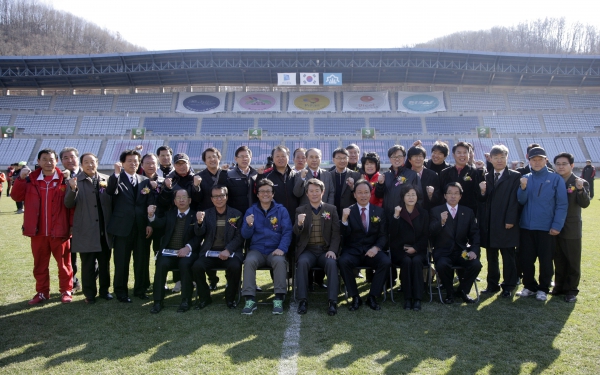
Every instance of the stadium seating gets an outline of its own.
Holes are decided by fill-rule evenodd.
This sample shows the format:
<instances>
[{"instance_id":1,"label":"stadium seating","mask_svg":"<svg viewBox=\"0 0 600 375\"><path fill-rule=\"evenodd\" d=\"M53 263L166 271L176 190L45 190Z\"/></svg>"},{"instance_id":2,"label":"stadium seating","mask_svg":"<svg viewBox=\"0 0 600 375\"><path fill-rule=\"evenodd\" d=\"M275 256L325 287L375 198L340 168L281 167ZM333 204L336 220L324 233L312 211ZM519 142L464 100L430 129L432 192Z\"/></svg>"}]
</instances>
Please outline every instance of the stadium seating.
<instances>
[{"instance_id":1,"label":"stadium seating","mask_svg":"<svg viewBox=\"0 0 600 375\"><path fill-rule=\"evenodd\" d=\"M596 137L583 137L583 141L587 149L589 154L592 161L597 163L600 162L600 138Z\"/></svg>"},{"instance_id":2,"label":"stadium seating","mask_svg":"<svg viewBox=\"0 0 600 375\"><path fill-rule=\"evenodd\" d=\"M0 165L8 165L22 161L31 162L30 165L34 165L33 160L29 160L36 142L35 139L0 138Z\"/></svg>"},{"instance_id":3,"label":"stadium seating","mask_svg":"<svg viewBox=\"0 0 600 375\"><path fill-rule=\"evenodd\" d=\"M112 108L114 96L112 95L74 95L66 96L62 95L60 96L56 96L56 100L54 104L53 110L58 111L105 112L110 112Z\"/></svg>"},{"instance_id":4,"label":"stadium seating","mask_svg":"<svg viewBox=\"0 0 600 375\"><path fill-rule=\"evenodd\" d=\"M523 138L519 139L521 147L524 152L529 144L534 143L538 143L546 151L549 161L553 164L553 158L558 154L564 152L568 152L574 155L575 161L577 163L585 162L586 159L576 137L559 137L557 138Z\"/></svg>"},{"instance_id":5,"label":"stadium seating","mask_svg":"<svg viewBox=\"0 0 600 375\"><path fill-rule=\"evenodd\" d=\"M509 133L524 134L538 134L543 132L537 115L525 115L521 116L511 115L503 115L501 116L483 116L484 126L492 128L496 133L503 134Z\"/></svg>"},{"instance_id":6,"label":"stadium seating","mask_svg":"<svg viewBox=\"0 0 600 375\"><path fill-rule=\"evenodd\" d=\"M511 138L497 138L493 139L487 138L474 138L470 139L464 139L464 141L472 144L474 148L475 153L474 160L485 160L485 153L489 153L491 149L494 145L503 145L507 147L509 151L509 156L508 158L509 162L515 160L520 160L518 150L513 139Z\"/></svg>"},{"instance_id":7,"label":"stadium seating","mask_svg":"<svg viewBox=\"0 0 600 375\"><path fill-rule=\"evenodd\" d=\"M23 134L61 135L70 135L74 134L78 118L79 117L73 116L45 115L40 116L32 115L18 115L14 124L18 129L24 129Z\"/></svg>"},{"instance_id":8,"label":"stadium seating","mask_svg":"<svg viewBox=\"0 0 600 375\"><path fill-rule=\"evenodd\" d=\"M506 106L503 94L481 93L459 93L451 92L449 95L453 112L469 111L490 111L495 110L506 111Z\"/></svg>"},{"instance_id":9,"label":"stadium seating","mask_svg":"<svg viewBox=\"0 0 600 375\"><path fill-rule=\"evenodd\" d=\"M600 127L600 114L560 114L556 115L543 115L543 117L546 127L547 132L552 133L566 133L589 132L595 131L595 127Z\"/></svg>"},{"instance_id":10,"label":"stadium seating","mask_svg":"<svg viewBox=\"0 0 600 375\"><path fill-rule=\"evenodd\" d=\"M112 165L117 162L122 151L133 149L138 145L143 145L142 155L148 152L155 152L158 147L164 145L164 140L117 140L113 139L108 141L100 161L100 165Z\"/></svg>"},{"instance_id":11,"label":"stadium seating","mask_svg":"<svg viewBox=\"0 0 600 375\"><path fill-rule=\"evenodd\" d=\"M465 117L426 117L427 134L468 134L475 133L476 129L479 125L478 117L464 116Z\"/></svg>"},{"instance_id":12,"label":"stadium seating","mask_svg":"<svg viewBox=\"0 0 600 375\"><path fill-rule=\"evenodd\" d=\"M262 129L264 135L304 135L309 134L310 130L309 118L259 118L258 123L258 127Z\"/></svg>"},{"instance_id":13,"label":"stadium seating","mask_svg":"<svg viewBox=\"0 0 600 375\"><path fill-rule=\"evenodd\" d=\"M10 119L11 119L11 115L0 115L0 126L5 126L9 125Z\"/></svg>"},{"instance_id":14,"label":"stadium seating","mask_svg":"<svg viewBox=\"0 0 600 375\"><path fill-rule=\"evenodd\" d=\"M198 120L195 118L165 118L147 117L144 121L144 126L146 131L150 131L157 135L196 135Z\"/></svg>"},{"instance_id":15,"label":"stadium seating","mask_svg":"<svg viewBox=\"0 0 600 375\"><path fill-rule=\"evenodd\" d=\"M600 95L568 95L568 98L572 109L577 109L600 108Z\"/></svg>"},{"instance_id":16,"label":"stadium seating","mask_svg":"<svg viewBox=\"0 0 600 375\"><path fill-rule=\"evenodd\" d=\"M369 119L370 127L376 130L375 135L382 134L382 135L389 134L395 135L408 134L422 134L421 117L404 117L394 118L390 117L380 118L373 117Z\"/></svg>"},{"instance_id":17,"label":"stadium seating","mask_svg":"<svg viewBox=\"0 0 600 375\"><path fill-rule=\"evenodd\" d=\"M16 109L39 110L45 110L49 109L52 97L50 96L0 96L0 108L5 109Z\"/></svg>"},{"instance_id":18,"label":"stadium seating","mask_svg":"<svg viewBox=\"0 0 600 375\"><path fill-rule=\"evenodd\" d=\"M172 149L174 154L180 153L184 153L188 155L193 166L199 165L203 167L204 163L202 160L202 153L206 148L213 147L217 149L222 153L223 151L223 141L201 141L196 140L192 141L173 141L169 143L169 144Z\"/></svg>"},{"instance_id":19,"label":"stadium seating","mask_svg":"<svg viewBox=\"0 0 600 375\"><path fill-rule=\"evenodd\" d=\"M558 109L565 109L567 108L564 96L562 95L534 94L508 94L508 98L510 107L513 111L524 110Z\"/></svg>"},{"instance_id":20,"label":"stadium seating","mask_svg":"<svg viewBox=\"0 0 600 375\"><path fill-rule=\"evenodd\" d=\"M141 112L160 113L171 112L172 101L173 99L173 94L133 94L129 95L118 95L115 112Z\"/></svg>"},{"instance_id":21,"label":"stadium seating","mask_svg":"<svg viewBox=\"0 0 600 375\"><path fill-rule=\"evenodd\" d=\"M66 147L72 147L77 149L80 156L84 153L90 152L98 156L102 140L82 139L44 139L41 144L39 148L36 152L38 152L43 149L49 148L55 150L59 154L62 149Z\"/></svg>"},{"instance_id":22,"label":"stadium seating","mask_svg":"<svg viewBox=\"0 0 600 375\"><path fill-rule=\"evenodd\" d=\"M202 118L201 131L202 134L222 135L240 135L247 134L248 128L254 128L254 118Z\"/></svg>"},{"instance_id":23,"label":"stadium seating","mask_svg":"<svg viewBox=\"0 0 600 375\"><path fill-rule=\"evenodd\" d=\"M237 148L243 145L247 145L252 152L252 162L251 164L255 167L260 166L265 164L267 160L267 157L271 155L271 152L274 147L283 143L280 141L231 141L228 143L226 156L222 159L222 163L234 163L235 152Z\"/></svg>"},{"instance_id":24,"label":"stadium seating","mask_svg":"<svg viewBox=\"0 0 600 375\"><path fill-rule=\"evenodd\" d=\"M339 141L330 141L308 140L301 141L286 142L286 146L290 149L290 153L293 153L295 149L299 148L303 148L307 149L312 148L317 148L321 150L322 154L321 162L327 164L332 164L332 154L334 150L340 146ZM352 141L347 143L353 143Z\"/></svg>"},{"instance_id":25,"label":"stadium seating","mask_svg":"<svg viewBox=\"0 0 600 375\"><path fill-rule=\"evenodd\" d=\"M314 135L359 135L362 128L366 127L365 118L352 118L345 117L341 118L314 118Z\"/></svg>"},{"instance_id":26,"label":"stadium seating","mask_svg":"<svg viewBox=\"0 0 600 375\"><path fill-rule=\"evenodd\" d=\"M122 135L129 134L131 129L139 127L140 117L101 116L84 116L78 134L87 135Z\"/></svg>"}]
</instances>

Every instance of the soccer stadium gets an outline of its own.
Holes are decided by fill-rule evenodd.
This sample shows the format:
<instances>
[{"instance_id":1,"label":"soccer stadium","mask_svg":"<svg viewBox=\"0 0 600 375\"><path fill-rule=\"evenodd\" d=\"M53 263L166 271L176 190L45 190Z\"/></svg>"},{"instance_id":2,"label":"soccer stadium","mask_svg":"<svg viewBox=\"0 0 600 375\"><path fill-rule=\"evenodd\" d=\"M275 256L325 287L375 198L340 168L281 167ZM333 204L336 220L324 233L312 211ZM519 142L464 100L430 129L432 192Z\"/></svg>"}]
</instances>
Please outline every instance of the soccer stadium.
<instances>
[{"instance_id":1,"label":"soccer stadium","mask_svg":"<svg viewBox=\"0 0 600 375\"><path fill-rule=\"evenodd\" d=\"M253 165L263 165L273 146L282 144L293 150L299 147L319 147L323 152L323 163L331 163L331 153L335 148L356 142L363 151L376 151L382 156L382 166L389 166L386 151L394 143L407 147L420 138L427 150L437 139L452 144L459 139L473 143L478 160L496 143L509 147L511 161L525 160L525 146L533 142L541 144L551 156L567 150L574 154L576 166L582 166L587 159L600 163L600 60L595 56L569 56L506 54L406 49L358 50L193 50L76 56L0 57L0 124L5 132L0 144L0 167L23 160L33 166L38 150L49 147L59 150L67 145L99 156L101 168L110 168L122 150L142 144L148 152L166 144L176 152L187 153L195 167L202 168L201 152L210 145L223 151L223 162L232 162L234 150L241 144L247 144L253 152ZM291 73L301 78L294 85L279 85L277 73ZM312 81L302 80L308 74Z\"/></svg>"}]
</instances>

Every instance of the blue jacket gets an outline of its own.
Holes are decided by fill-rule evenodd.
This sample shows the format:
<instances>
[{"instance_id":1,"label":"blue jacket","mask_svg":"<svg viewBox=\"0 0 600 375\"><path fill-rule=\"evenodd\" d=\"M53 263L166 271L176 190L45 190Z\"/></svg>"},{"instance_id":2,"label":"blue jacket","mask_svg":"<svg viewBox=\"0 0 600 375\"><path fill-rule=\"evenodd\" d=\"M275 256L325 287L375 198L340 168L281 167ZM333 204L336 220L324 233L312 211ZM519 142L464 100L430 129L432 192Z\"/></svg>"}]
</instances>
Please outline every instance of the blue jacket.
<instances>
[{"instance_id":1,"label":"blue jacket","mask_svg":"<svg viewBox=\"0 0 600 375\"><path fill-rule=\"evenodd\" d=\"M553 229L560 231L563 227L566 217L568 204L566 187L563 178L558 174L549 172L545 165L540 171L533 171L523 176L528 179L526 190L517 189L517 197L520 204L524 206L521 216L520 223L520 227L524 229L533 230L549 231Z\"/></svg>"},{"instance_id":2,"label":"blue jacket","mask_svg":"<svg viewBox=\"0 0 600 375\"><path fill-rule=\"evenodd\" d=\"M278 249L282 250L286 254L292 239L293 227L289 214L286 208L281 204L273 202L266 214L258 202L254 204L245 212L241 233L245 239L251 239L249 250L256 250L265 255L267 255ZM254 223L252 227L248 226L246 219L250 214L254 214ZM276 224L272 223L276 218Z\"/></svg>"}]
</instances>

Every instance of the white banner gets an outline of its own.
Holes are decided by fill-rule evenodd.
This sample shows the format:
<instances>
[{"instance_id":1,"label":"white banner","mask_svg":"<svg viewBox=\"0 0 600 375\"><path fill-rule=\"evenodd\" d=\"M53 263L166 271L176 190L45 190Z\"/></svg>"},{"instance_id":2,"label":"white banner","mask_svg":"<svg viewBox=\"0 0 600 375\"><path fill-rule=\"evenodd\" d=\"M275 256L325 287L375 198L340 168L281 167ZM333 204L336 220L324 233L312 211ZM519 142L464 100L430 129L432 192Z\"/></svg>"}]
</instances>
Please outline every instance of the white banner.
<instances>
[{"instance_id":1,"label":"white banner","mask_svg":"<svg viewBox=\"0 0 600 375\"><path fill-rule=\"evenodd\" d=\"M398 92L398 112L402 112L418 114L425 113L432 113L442 111L447 111L444 102L444 96L442 91L437 92Z\"/></svg>"},{"instance_id":2,"label":"white banner","mask_svg":"<svg viewBox=\"0 0 600 375\"><path fill-rule=\"evenodd\" d=\"M176 110L176 112L190 114L211 114L225 111L226 93L189 93L185 92L179 94Z\"/></svg>"},{"instance_id":3,"label":"white banner","mask_svg":"<svg viewBox=\"0 0 600 375\"><path fill-rule=\"evenodd\" d=\"M335 92L289 92L288 95L289 100L288 107L288 112L336 112L335 99Z\"/></svg>"},{"instance_id":4,"label":"white banner","mask_svg":"<svg viewBox=\"0 0 600 375\"><path fill-rule=\"evenodd\" d=\"M297 85L296 80L296 73L278 73L278 85L281 86L295 86Z\"/></svg>"},{"instance_id":5,"label":"white banner","mask_svg":"<svg viewBox=\"0 0 600 375\"><path fill-rule=\"evenodd\" d=\"M281 92L234 92L234 103L232 112L281 112Z\"/></svg>"},{"instance_id":6,"label":"white banner","mask_svg":"<svg viewBox=\"0 0 600 375\"><path fill-rule=\"evenodd\" d=\"M318 86L319 84L319 73L300 73L300 85L309 86Z\"/></svg>"},{"instance_id":7,"label":"white banner","mask_svg":"<svg viewBox=\"0 0 600 375\"><path fill-rule=\"evenodd\" d=\"M343 92L343 103L342 112L388 112L391 110L387 91L380 92Z\"/></svg>"}]
</instances>

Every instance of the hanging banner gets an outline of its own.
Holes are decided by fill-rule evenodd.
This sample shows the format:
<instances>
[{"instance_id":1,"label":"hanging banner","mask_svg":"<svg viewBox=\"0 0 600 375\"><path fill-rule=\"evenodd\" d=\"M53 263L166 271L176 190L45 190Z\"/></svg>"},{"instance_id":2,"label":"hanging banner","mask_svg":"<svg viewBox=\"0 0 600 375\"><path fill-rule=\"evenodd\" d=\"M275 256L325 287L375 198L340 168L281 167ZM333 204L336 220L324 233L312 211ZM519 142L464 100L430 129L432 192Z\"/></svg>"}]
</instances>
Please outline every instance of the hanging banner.
<instances>
[{"instance_id":1,"label":"hanging banner","mask_svg":"<svg viewBox=\"0 0 600 375\"><path fill-rule=\"evenodd\" d=\"M297 85L296 80L296 73L277 73L278 75L278 85L281 86L295 86Z\"/></svg>"},{"instance_id":2,"label":"hanging banner","mask_svg":"<svg viewBox=\"0 0 600 375\"><path fill-rule=\"evenodd\" d=\"M235 92L234 97L233 112L281 112L281 92Z\"/></svg>"},{"instance_id":3,"label":"hanging banner","mask_svg":"<svg viewBox=\"0 0 600 375\"><path fill-rule=\"evenodd\" d=\"M343 103L342 112L388 112L391 110L387 91L381 92L343 92Z\"/></svg>"},{"instance_id":4,"label":"hanging banner","mask_svg":"<svg viewBox=\"0 0 600 375\"><path fill-rule=\"evenodd\" d=\"M443 111L447 111L444 102L443 91L437 92L429 92L425 93L411 92L398 92L398 112L415 113L413 114L431 113Z\"/></svg>"},{"instance_id":5,"label":"hanging banner","mask_svg":"<svg viewBox=\"0 0 600 375\"><path fill-rule=\"evenodd\" d=\"M335 92L289 92L288 95L289 101L288 108L288 112L336 112L335 101Z\"/></svg>"},{"instance_id":6,"label":"hanging banner","mask_svg":"<svg viewBox=\"0 0 600 375\"><path fill-rule=\"evenodd\" d=\"M343 84L342 77L342 73L323 73L323 85L326 86L330 86L328 85L335 86L340 86Z\"/></svg>"},{"instance_id":7,"label":"hanging banner","mask_svg":"<svg viewBox=\"0 0 600 375\"><path fill-rule=\"evenodd\" d=\"M177 103L176 112L190 114L211 114L225 111L226 93L179 93L178 101Z\"/></svg>"},{"instance_id":8,"label":"hanging banner","mask_svg":"<svg viewBox=\"0 0 600 375\"><path fill-rule=\"evenodd\" d=\"M305 86L309 85L318 86L319 84L319 73L300 73L300 85L304 85Z\"/></svg>"}]
</instances>

